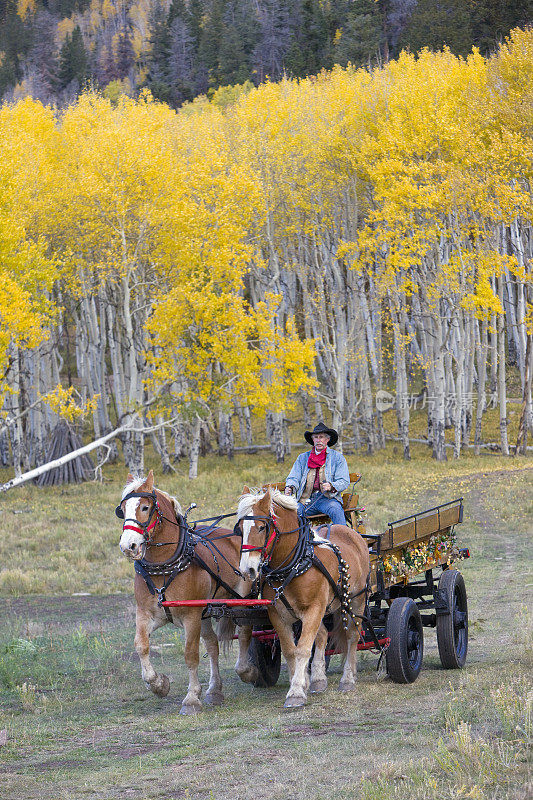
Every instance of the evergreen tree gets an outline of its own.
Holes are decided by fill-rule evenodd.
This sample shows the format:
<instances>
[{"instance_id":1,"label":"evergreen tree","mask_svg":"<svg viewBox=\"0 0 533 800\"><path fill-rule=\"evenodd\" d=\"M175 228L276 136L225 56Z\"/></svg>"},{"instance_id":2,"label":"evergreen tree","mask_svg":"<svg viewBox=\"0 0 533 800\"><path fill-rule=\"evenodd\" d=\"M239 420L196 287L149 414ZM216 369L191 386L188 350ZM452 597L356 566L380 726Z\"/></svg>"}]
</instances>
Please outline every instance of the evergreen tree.
<instances>
[{"instance_id":1,"label":"evergreen tree","mask_svg":"<svg viewBox=\"0 0 533 800\"><path fill-rule=\"evenodd\" d=\"M23 19L18 13L17 0L4 0L0 10L0 52L2 56L0 63L0 93L11 87L22 78L22 63L32 44L32 26L31 19Z\"/></svg>"},{"instance_id":2,"label":"evergreen tree","mask_svg":"<svg viewBox=\"0 0 533 800\"><path fill-rule=\"evenodd\" d=\"M87 56L80 28L76 26L71 35L67 34L60 52L59 75L59 83L63 89L75 79L81 87L86 80L88 73L88 67Z\"/></svg>"},{"instance_id":3,"label":"evergreen tree","mask_svg":"<svg viewBox=\"0 0 533 800\"><path fill-rule=\"evenodd\" d=\"M118 78L123 79L128 75L135 61L135 54L127 28L124 26L119 35L116 48L116 69Z\"/></svg>"},{"instance_id":4,"label":"evergreen tree","mask_svg":"<svg viewBox=\"0 0 533 800\"><path fill-rule=\"evenodd\" d=\"M472 48L472 38L471 21L468 5L462 0L419 0L400 39L400 46L409 48L412 52L416 52L427 46L430 50L439 50L446 46L456 55L466 55Z\"/></svg>"},{"instance_id":5,"label":"evergreen tree","mask_svg":"<svg viewBox=\"0 0 533 800\"><path fill-rule=\"evenodd\" d=\"M259 40L253 52L253 62L256 82L260 82L268 78L275 80L281 76L284 68L286 58L291 45L292 33L291 17L286 3L281 0L262 0L260 11L260 33Z\"/></svg>"},{"instance_id":6,"label":"evergreen tree","mask_svg":"<svg viewBox=\"0 0 533 800\"><path fill-rule=\"evenodd\" d=\"M286 68L290 74L301 77L319 72L322 67L326 66L326 55L328 51L328 24L320 0L303 0L295 27L294 39L286 61Z\"/></svg>"},{"instance_id":7,"label":"evergreen tree","mask_svg":"<svg viewBox=\"0 0 533 800\"><path fill-rule=\"evenodd\" d=\"M529 24L533 21L533 0L509 0L505 2L498 0L476 0L472 7L472 42L485 54L494 50L508 35L512 28Z\"/></svg>"},{"instance_id":8,"label":"evergreen tree","mask_svg":"<svg viewBox=\"0 0 533 800\"><path fill-rule=\"evenodd\" d=\"M250 0L230 0L225 9L219 55L219 76L221 85L228 85L241 84L252 78L251 55L259 37L259 26Z\"/></svg>"},{"instance_id":9,"label":"evergreen tree","mask_svg":"<svg viewBox=\"0 0 533 800\"><path fill-rule=\"evenodd\" d=\"M187 24L180 15L171 22L168 64L166 77L170 90L171 103L177 107L187 100L192 100L195 93L195 76L196 54L193 39L189 31Z\"/></svg>"},{"instance_id":10,"label":"evergreen tree","mask_svg":"<svg viewBox=\"0 0 533 800\"><path fill-rule=\"evenodd\" d=\"M149 22L150 36L150 53L148 59L148 76L145 84L150 90L154 97L164 102L171 102L171 87L168 72L168 63L170 51L170 32L167 23L167 15L162 6L157 2L153 8Z\"/></svg>"},{"instance_id":11,"label":"evergreen tree","mask_svg":"<svg viewBox=\"0 0 533 800\"><path fill-rule=\"evenodd\" d=\"M216 87L221 84L220 75L220 52L223 35L225 4L225 0L210 0L209 4L206 3L204 21L201 31L199 45L199 59L204 64L209 76L209 86Z\"/></svg>"},{"instance_id":12,"label":"evergreen tree","mask_svg":"<svg viewBox=\"0 0 533 800\"><path fill-rule=\"evenodd\" d=\"M350 63L356 66L361 66L376 60L379 55L382 36L382 20L380 8L373 0L354 0L347 16L345 24L335 39L334 52L335 63L345 66Z\"/></svg>"},{"instance_id":13,"label":"evergreen tree","mask_svg":"<svg viewBox=\"0 0 533 800\"><path fill-rule=\"evenodd\" d=\"M202 28L202 22L204 10L203 0L189 0L183 17L186 22L196 50L198 52Z\"/></svg>"}]
</instances>

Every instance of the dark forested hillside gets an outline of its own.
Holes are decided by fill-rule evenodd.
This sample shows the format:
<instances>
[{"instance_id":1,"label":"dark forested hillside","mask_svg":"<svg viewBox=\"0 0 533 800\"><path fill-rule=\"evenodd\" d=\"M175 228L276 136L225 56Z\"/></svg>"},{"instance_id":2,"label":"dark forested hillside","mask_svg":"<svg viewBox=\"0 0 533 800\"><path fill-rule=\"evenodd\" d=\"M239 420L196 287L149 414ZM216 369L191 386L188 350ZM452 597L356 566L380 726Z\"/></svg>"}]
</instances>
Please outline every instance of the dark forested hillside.
<instances>
[{"instance_id":1,"label":"dark forested hillside","mask_svg":"<svg viewBox=\"0 0 533 800\"><path fill-rule=\"evenodd\" d=\"M437 50L446 45L457 55L466 55L474 45L487 54L516 26L529 23L533 16L533 0L311 0L113 0L0 0L0 97L9 100L31 95L42 100L68 104L87 84L103 90L112 98L123 92L134 95L147 86L154 96L175 106L222 85L277 79L283 74L295 77L309 75L336 64L357 66L384 62L406 48L415 52L426 46Z\"/></svg>"}]
</instances>

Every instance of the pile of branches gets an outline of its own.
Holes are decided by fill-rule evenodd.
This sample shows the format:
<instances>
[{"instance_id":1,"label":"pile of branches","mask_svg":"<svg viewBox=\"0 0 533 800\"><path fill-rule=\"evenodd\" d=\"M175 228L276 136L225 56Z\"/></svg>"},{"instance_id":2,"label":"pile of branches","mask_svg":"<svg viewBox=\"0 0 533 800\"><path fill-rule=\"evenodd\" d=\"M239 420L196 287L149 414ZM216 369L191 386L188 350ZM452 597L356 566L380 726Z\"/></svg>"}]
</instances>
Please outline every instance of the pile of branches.
<instances>
[{"instance_id":1,"label":"pile of branches","mask_svg":"<svg viewBox=\"0 0 533 800\"><path fill-rule=\"evenodd\" d=\"M94 478L94 464L88 455L84 454L60 466L54 468L40 475L35 481L37 486L56 486L68 483L80 483ZM66 421L60 421L55 428L51 437L49 450L46 455L46 463L50 462L81 448L82 443L80 438Z\"/></svg>"}]
</instances>

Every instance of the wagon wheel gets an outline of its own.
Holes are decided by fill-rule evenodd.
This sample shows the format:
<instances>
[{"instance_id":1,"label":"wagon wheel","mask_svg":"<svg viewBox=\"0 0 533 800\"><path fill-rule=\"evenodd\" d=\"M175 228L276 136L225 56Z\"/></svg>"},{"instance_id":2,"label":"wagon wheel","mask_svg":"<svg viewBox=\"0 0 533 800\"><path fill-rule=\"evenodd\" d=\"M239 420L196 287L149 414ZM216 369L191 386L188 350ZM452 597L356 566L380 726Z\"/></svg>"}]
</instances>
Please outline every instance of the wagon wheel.
<instances>
[{"instance_id":1,"label":"wagon wheel","mask_svg":"<svg viewBox=\"0 0 533 800\"><path fill-rule=\"evenodd\" d=\"M250 660L257 668L259 672L259 676L253 685L258 688L274 686L279 678L281 663L281 646L277 636L272 642L268 641L262 641L257 638L252 638L248 651L248 656Z\"/></svg>"},{"instance_id":2,"label":"wagon wheel","mask_svg":"<svg viewBox=\"0 0 533 800\"><path fill-rule=\"evenodd\" d=\"M386 637L390 638L390 645L386 652L387 673L392 680L397 683L411 683L415 681L421 669L423 656L423 628L420 613L414 601L406 597L394 598L387 615L386 628Z\"/></svg>"},{"instance_id":3,"label":"wagon wheel","mask_svg":"<svg viewBox=\"0 0 533 800\"><path fill-rule=\"evenodd\" d=\"M468 645L468 613L466 589L462 574L453 568L444 571L439 581L438 589L446 598L450 613L437 615L436 624L437 641L440 659L443 667L447 669L463 668L466 660Z\"/></svg>"}]
</instances>

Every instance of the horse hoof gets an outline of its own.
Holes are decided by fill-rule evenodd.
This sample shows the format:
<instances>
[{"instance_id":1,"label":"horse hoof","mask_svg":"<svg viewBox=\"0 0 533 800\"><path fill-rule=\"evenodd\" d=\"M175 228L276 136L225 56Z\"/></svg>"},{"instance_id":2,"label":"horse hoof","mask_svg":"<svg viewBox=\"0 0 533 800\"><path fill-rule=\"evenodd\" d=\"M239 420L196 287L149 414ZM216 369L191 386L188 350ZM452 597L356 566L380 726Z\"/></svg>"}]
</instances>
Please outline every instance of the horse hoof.
<instances>
[{"instance_id":1,"label":"horse hoof","mask_svg":"<svg viewBox=\"0 0 533 800\"><path fill-rule=\"evenodd\" d=\"M306 703L306 699L302 697L296 696L292 696L285 699L284 710L293 711L298 710L304 707Z\"/></svg>"},{"instance_id":2,"label":"horse hoof","mask_svg":"<svg viewBox=\"0 0 533 800\"><path fill-rule=\"evenodd\" d=\"M339 685L338 690L342 692L351 692L355 690L356 689L356 685L355 683L341 682Z\"/></svg>"},{"instance_id":3,"label":"horse hoof","mask_svg":"<svg viewBox=\"0 0 533 800\"><path fill-rule=\"evenodd\" d=\"M327 680L318 680L311 682L309 691L312 693L321 693L327 690L328 684Z\"/></svg>"},{"instance_id":4,"label":"horse hoof","mask_svg":"<svg viewBox=\"0 0 533 800\"><path fill-rule=\"evenodd\" d=\"M180 715L195 715L201 712L202 708L201 704L195 704L187 705L183 704L180 709Z\"/></svg>"},{"instance_id":5,"label":"horse hoof","mask_svg":"<svg viewBox=\"0 0 533 800\"><path fill-rule=\"evenodd\" d=\"M242 682L249 683L253 683L259 679L259 673L258 669L254 666L250 666L247 668L237 673Z\"/></svg>"},{"instance_id":6,"label":"horse hoof","mask_svg":"<svg viewBox=\"0 0 533 800\"><path fill-rule=\"evenodd\" d=\"M212 692L208 692L205 696L204 700L204 704L212 706L218 706L224 704L224 696L222 692L218 691L214 691Z\"/></svg>"},{"instance_id":7,"label":"horse hoof","mask_svg":"<svg viewBox=\"0 0 533 800\"><path fill-rule=\"evenodd\" d=\"M162 698L167 696L169 692L170 688L170 683L169 679L165 674L161 674L157 680L153 683L150 686L151 691L157 696Z\"/></svg>"}]
</instances>

